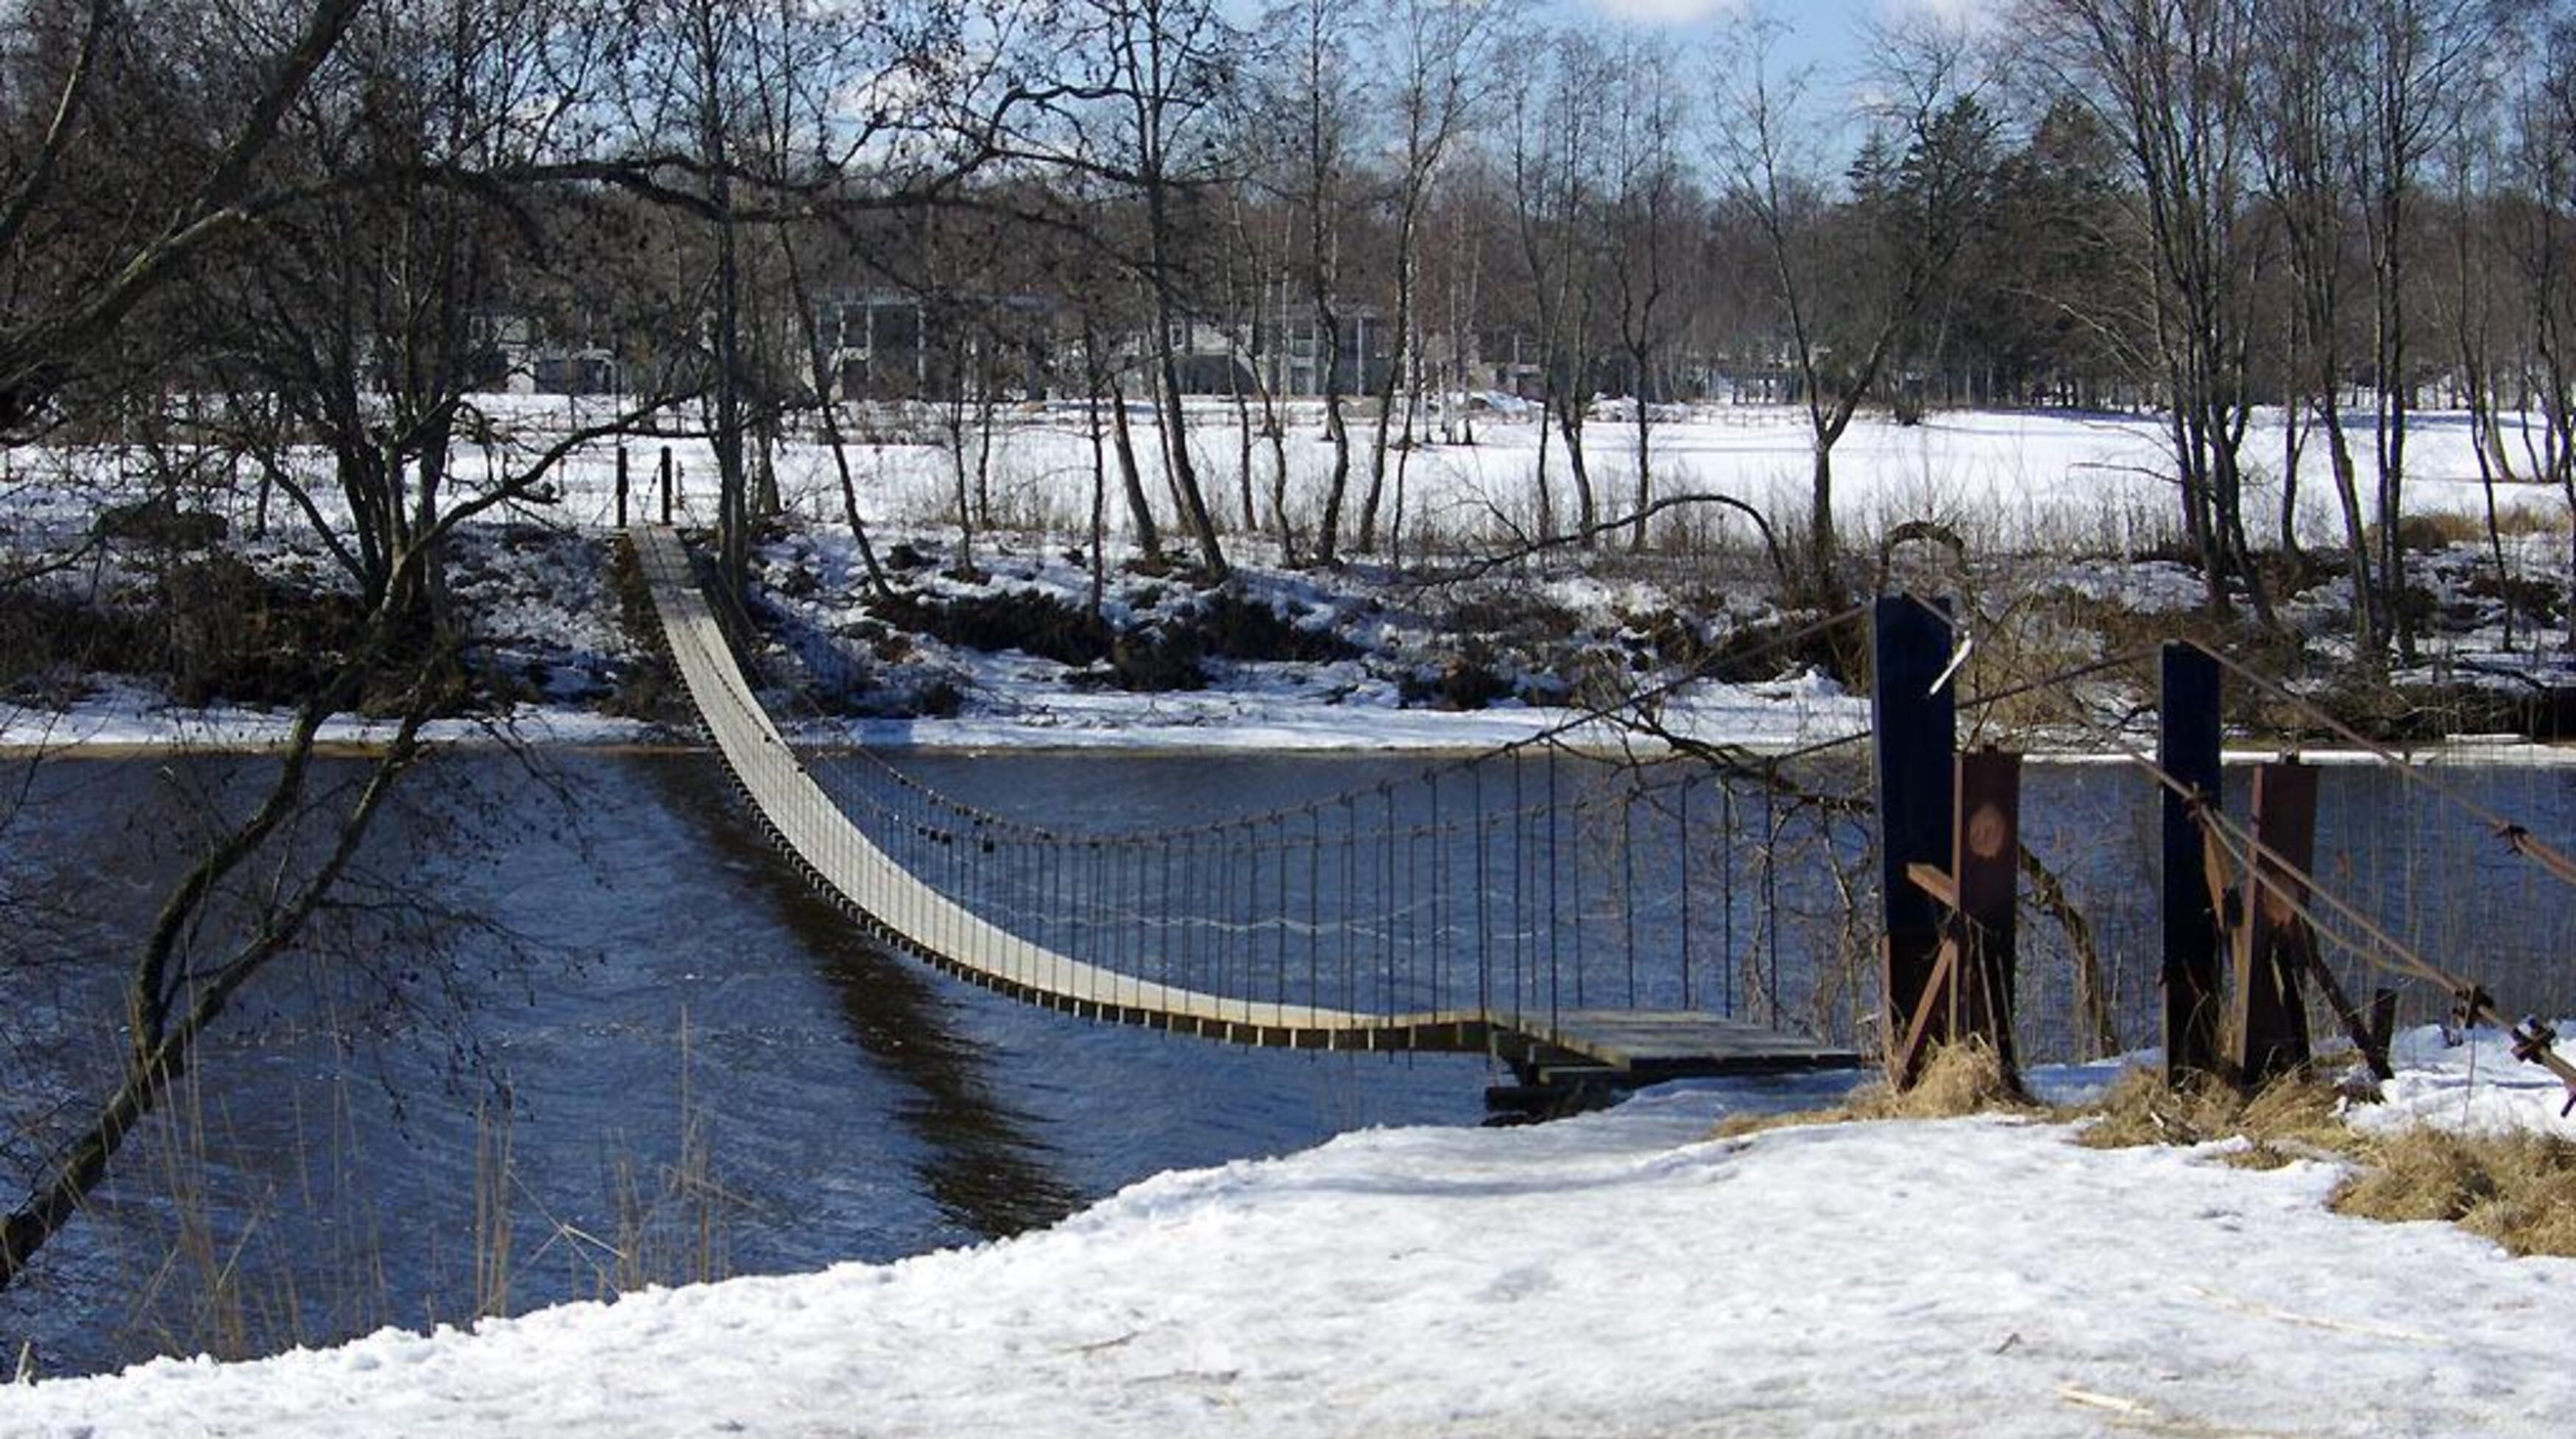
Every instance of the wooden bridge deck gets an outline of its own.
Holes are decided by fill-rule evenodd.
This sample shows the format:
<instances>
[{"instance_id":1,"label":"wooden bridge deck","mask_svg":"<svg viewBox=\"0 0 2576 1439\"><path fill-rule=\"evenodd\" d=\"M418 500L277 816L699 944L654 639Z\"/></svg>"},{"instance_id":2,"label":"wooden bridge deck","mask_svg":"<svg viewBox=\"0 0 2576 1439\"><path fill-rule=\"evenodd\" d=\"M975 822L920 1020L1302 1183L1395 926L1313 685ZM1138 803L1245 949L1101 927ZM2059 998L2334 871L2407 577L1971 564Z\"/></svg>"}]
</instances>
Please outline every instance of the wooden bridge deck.
<instances>
[{"instance_id":1,"label":"wooden bridge deck","mask_svg":"<svg viewBox=\"0 0 2576 1439\"><path fill-rule=\"evenodd\" d=\"M673 662L719 756L776 844L817 888L871 932L975 984L1088 1019L1140 1025L1242 1044L1289 1048L1494 1052L1525 1070L1551 1061L1629 1077L1631 1084L1687 1075L1849 1067L1857 1058L1790 1036L1704 1014L1589 1010L1523 1015L1472 1009L1385 1014L1251 1000L1177 987L1110 970L1041 946L980 918L904 868L865 835L810 775L751 690L674 529L649 525L629 531L640 568L650 588Z\"/></svg>"},{"instance_id":2,"label":"wooden bridge deck","mask_svg":"<svg viewBox=\"0 0 2576 1439\"><path fill-rule=\"evenodd\" d=\"M1588 1065L1634 1085L1687 1077L1781 1073L1856 1068L1862 1062L1855 1052L1820 1045L1803 1036L1701 1012L1588 1009L1527 1016L1498 1028L1531 1044L1558 1052L1553 1061L1541 1050L1523 1065L1530 1070Z\"/></svg>"}]
</instances>

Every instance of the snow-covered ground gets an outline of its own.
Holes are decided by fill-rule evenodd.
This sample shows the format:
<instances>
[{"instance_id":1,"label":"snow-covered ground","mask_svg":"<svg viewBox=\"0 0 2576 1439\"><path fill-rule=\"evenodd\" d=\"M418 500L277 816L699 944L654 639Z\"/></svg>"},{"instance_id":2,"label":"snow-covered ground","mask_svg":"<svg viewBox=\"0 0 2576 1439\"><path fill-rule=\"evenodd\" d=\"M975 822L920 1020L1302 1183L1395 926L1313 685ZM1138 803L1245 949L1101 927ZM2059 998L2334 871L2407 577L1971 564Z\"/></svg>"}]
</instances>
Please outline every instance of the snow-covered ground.
<instances>
[{"instance_id":1,"label":"snow-covered ground","mask_svg":"<svg viewBox=\"0 0 2576 1439\"><path fill-rule=\"evenodd\" d=\"M1783 619L1767 562L1741 518L1697 510L1690 556L1594 559L1556 550L1479 581L1426 584L1374 560L1329 577L1284 569L1270 539L1231 534L1244 593L1297 622L1358 640L1360 655L1305 663L1209 661L1205 688L1138 693L1015 650L978 650L909 636L871 677L883 694L865 708L901 717L858 727L873 744L1477 749L1556 727L1574 717L1586 676L1652 686L1669 667L1676 622L1704 646ZM1962 537L1979 570L1925 576L1935 589L1960 588L1970 623L2026 630L2059 647L2104 643L2068 625L2070 606L2156 617L2198 604L2198 578L2166 559L2176 518L2152 417L2006 412L1937 415L1917 427L1864 417L1836 451L1838 507L1858 553L1894 524L1932 520ZM521 677L511 714L539 738L638 739L641 729L595 713L633 651L614 623L595 539L615 517L613 448L581 452L549 484L546 503L508 510L470 542L459 582L494 667ZM2411 682L2517 687L2571 678L2565 654L2533 643L2569 586L2563 499L2540 485L2504 485L2497 501L2522 530L2507 537L2506 570L2527 596L2509 650L2484 548L2466 543L2416 562L2440 618ZM983 594L1030 592L1079 607L1087 598L1090 446L1081 414L1062 409L1011 412L972 456L1002 530L978 538ZM1536 533L1540 435L1530 418L1484 414L1473 444L1426 445L1403 458L1403 529L1417 561L1427 540L1451 546L1432 567ZM836 464L824 446L791 437L775 458L791 526L762 559L780 606L873 664ZM1786 407L1708 406L1654 430L1658 494L1725 493L1795 524L1809 478L1802 413ZM967 590L939 573L954 555L955 459L928 418L889 412L849 454L861 507L883 550L910 546L931 558L900 576L906 589L933 600ZM255 742L283 731L277 714L168 708L150 693L106 679L0 705L0 747ZM1808 745L1860 727L1865 702L1786 662L1739 684L1701 683L1671 697L1658 718L1695 737L1781 749ZM137 485L114 451L15 451L0 457L0 542L58 554L85 534L93 507ZM2410 452L2410 508L2463 532L2487 505L2463 416L2419 415ZM1192 434L1220 514L1241 525L1240 437L1223 407L1201 407ZM1290 514L1310 523L1329 453L1313 414L1298 414L1287 439ZM1189 585L1113 571L1104 617L1122 628L1194 601ZM271 538L234 544L263 573L328 576L329 564L278 505ZM567 401L494 397L496 426L524 450L585 415ZM1602 418L1589 445L1606 513L1633 494L1633 431ZM151 557L110 550L50 582L132 594L151 582ZM702 439L671 438L680 519L711 515L712 460ZM2344 620L2346 582L2329 576L2285 609L2330 654ZM1443 666L1465 655L1492 674L1501 691L1491 704L1455 710L1434 693ZM655 513L660 439L631 442L632 514ZM2331 542L2339 531L2311 474L2299 509L2310 540ZM218 490L196 499L248 533L253 496ZM1571 518L1562 445L1546 455L1559 525ZM2261 417L2247 446L2258 461L2279 454L2278 416ZM1111 496L1109 555L1133 556L1122 505ZM1943 557L1910 545L1893 556L1904 580ZM1267 443L1252 448L1255 489L1267 496ZM1479 606L1492 613L1481 631L1458 618ZM2143 694L2145 675L2109 677Z\"/></svg>"},{"instance_id":2,"label":"snow-covered ground","mask_svg":"<svg viewBox=\"0 0 2576 1439\"><path fill-rule=\"evenodd\" d=\"M1900 426L1878 411L1859 416L1833 453L1837 521L1851 534L1871 536L1905 521L1941 521L1981 550L2074 548L2130 554L2167 544L2181 523L2165 433L2154 415L2053 411L1936 412L1920 425ZM1798 406L1710 404L1649 428L1655 494L1722 493L1774 514L1801 517L1807 506L1812 462L1806 416ZM1472 443L1426 443L1403 463L1405 526L1462 538L1535 532L1541 440L1534 415L1475 415ZM971 424L966 434L970 489L976 465L1003 527L1073 534L1087 528L1092 464L1085 418L1077 405L1004 410L987 452ZM866 518L878 523L924 522L953 515L958 482L945 431L927 411L889 411L853 430L853 475ZM2411 416L2407 469L2409 513L2482 516L2485 500L2465 413L2434 411ZM1240 519L1242 436L1228 404L1193 402L1192 454L1222 526ZM1607 517L1634 502L1636 433L1611 404L1586 429L1587 464ZM1332 454L1313 406L1290 409L1286 445L1290 515L1305 528L1319 511ZM777 455L780 489L792 509L819 519L840 515L839 470L820 445L790 442ZM2259 410L2245 440L2249 520L2267 542L2285 465L2282 413ZM602 525L613 517L614 465L604 449L567 468L553 512L575 524ZM2322 544L2340 539L2321 445L2303 447L2298 512L2302 537ZM680 514L704 521L713 517L713 454L702 440L672 439ZM561 428L587 412L565 401L495 396L488 402L505 423ZM2500 484L2500 507L2561 517L2566 502L2545 484ZM1562 445L1551 438L1545 465L1559 524L1571 522L1573 479ZM647 510L661 439L630 444L636 512ZM1136 437L1149 495L1166 495L1150 423ZM1251 452L1256 508L1264 510L1273 454L1257 436ZM2355 455L2365 496L2376 482L2376 456L2362 443ZM2525 420L2509 418L2504 433L2522 474L2532 472L2519 450ZM1124 529L1113 478L1107 521ZM1391 475L1382 504L1392 522L1397 499ZM1366 488L1367 455L1360 453L1354 485Z\"/></svg>"},{"instance_id":3,"label":"snow-covered ground","mask_svg":"<svg viewBox=\"0 0 2576 1439\"><path fill-rule=\"evenodd\" d=\"M1300 1155L1151 1178L1044 1233L895 1263L635 1294L427 1336L390 1330L339 1348L234 1365L162 1360L119 1375L0 1390L0 1434L58 1436L475 1434L544 1436L1097 1434L1422 1435L2552 1435L2576 1408L2563 1337L2576 1318L2576 1263L2515 1258L2447 1226L2344 1219L2323 1206L2345 1170L2331 1161L2252 1171L2222 1162L2231 1146L2087 1150L2062 1126L2005 1116L1791 1128L1731 1140L1707 1137L1723 1114L1819 1103L1833 1080L1667 1087L1606 1113L1520 1130L1391 1130L1352 1134ZM2428 1030L2401 1047L2406 1070L2378 1122L2505 1122L2576 1135L2555 1116L2559 1090L2484 1034L2472 1050L2446 1050ZM2061 1097L2108 1078L2099 1068L2044 1077Z\"/></svg>"}]
</instances>

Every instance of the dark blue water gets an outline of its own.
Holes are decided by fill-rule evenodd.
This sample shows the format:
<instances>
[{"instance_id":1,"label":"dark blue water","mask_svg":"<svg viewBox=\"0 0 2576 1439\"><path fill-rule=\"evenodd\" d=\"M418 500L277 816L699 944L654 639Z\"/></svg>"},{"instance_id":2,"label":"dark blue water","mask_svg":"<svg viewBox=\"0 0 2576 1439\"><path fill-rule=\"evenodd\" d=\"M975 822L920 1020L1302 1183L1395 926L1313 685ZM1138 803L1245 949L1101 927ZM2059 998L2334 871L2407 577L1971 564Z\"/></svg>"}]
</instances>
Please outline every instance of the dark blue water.
<instances>
[{"instance_id":1,"label":"dark blue water","mask_svg":"<svg viewBox=\"0 0 2576 1439\"><path fill-rule=\"evenodd\" d=\"M160 1352L250 1353L697 1278L893 1258L1034 1226L1157 1170L1288 1151L1365 1124L1476 1122L1490 1070L1478 1059L1250 1051L1066 1019L953 982L864 942L761 847L705 754L453 754L414 778L314 943L261 979L153 1126L130 1145L107 1192L0 1306L0 1343L33 1338L50 1373L99 1369ZM1561 800L1590 803L1590 843L1545 844L1535 819L1478 827L1445 859L1354 877L1381 951L1399 958L1351 996L1462 1000L1473 988L1540 993L1539 897L1557 885L1554 985L1599 1004L1689 1002L1867 1044L1878 1027L1867 826L1832 802L1862 787L1856 766L1802 767L1785 796L1714 784L1695 791L1687 847L1628 802L1638 777L1582 762L1556 775ZM119 979L162 890L204 838L209 805L239 802L268 772L261 759L61 761L0 776L30 796L1 833L0 1174L15 1191L108 1083L119 1038ZM1270 831L1317 847L1268 879L1268 907L1338 920L1347 854L1382 854L1357 806L1393 803L1396 832L1458 825L1472 782L1452 772L1433 797L1418 757L915 755L898 761L917 781L1038 828L1145 833L1300 806ZM2570 892L2454 810L2390 776L2335 769L2324 784L2320 870L2416 947L2479 976L2513 1008L2576 1013ZM2064 929L2036 910L2023 915L2020 1035L2034 1059L2155 1042L2154 793L2123 768L2041 766L2025 780L2024 834L2088 921L2096 963L2083 979ZM2446 778L2562 843L2576 833L2576 775L2491 769ZM1082 895L1102 916L1158 909L1209 887L1185 857L1165 888ZM1250 946L1331 982L1322 942L1275 920ZM1152 947L1097 924L1091 937L1169 966L1222 953ZM992 899L1061 921L1067 880ZM2356 991L2383 977L2348 950L2334 953ZM2410 1018L2437 1015L2442 995L2406 989ZM1539 796L1545 773L1525 767L1518 804ZM1509 776L1487 773L1485 801L1503 804Z\"/></svg>"},{"instance_id":2,"label":"dark blue water","mask_svg":"<svg viewBox=\"0 0 2576 1439\"><path fill-rule=\"evenodd\" d=\"M412 803L386 821L347 913L253 988L160 1121L129 1146L99 1212L78 1219L24 1288L0 1297L0 1341L34 1338L48 1373L87 1371L170 1350L246 1353L613 1292L635 1284L893 1258L1029 1227L1159 1170L1290 1151L1368 1124L1476 1122L1487 1072L1476 1060L1258 1052L1078 1022L997 999L866 944L759 847L705 755L452 756L410 782ZM10 1196L84 1101L103 1092L118 1039L121 970L164 885L199 837L205 796L246 794L261 761L49 763L6 838L11 892L59 900L9 931L5 1118Z\"/></svg>"}]
</instances>

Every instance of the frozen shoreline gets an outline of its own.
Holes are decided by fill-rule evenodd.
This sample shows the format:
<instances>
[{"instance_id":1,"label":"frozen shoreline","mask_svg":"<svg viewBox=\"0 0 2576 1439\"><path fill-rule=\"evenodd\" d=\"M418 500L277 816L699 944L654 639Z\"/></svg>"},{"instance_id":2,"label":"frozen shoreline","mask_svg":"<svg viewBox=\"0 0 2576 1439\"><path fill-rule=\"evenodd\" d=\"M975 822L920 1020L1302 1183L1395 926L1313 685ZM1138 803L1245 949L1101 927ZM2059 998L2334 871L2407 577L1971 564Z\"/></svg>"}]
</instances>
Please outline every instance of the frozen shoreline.
<instances>
[{"instance_id":1,"label":"frozen shoreline","mask_svg":"<svg viewBox=\"0 0 2576 1439\"><path fill-rule=\"evenodd\" d=\"M2312 1157L2261 1170L2227 1162L2244 1141L2104 1150L2076 1146L2067 1125L2012 1115L1791 1127L1728 1140L1709 1133L1724 1115L1830 1103L1839 1085L1813 1079L1666 1086L1607 1112L1532 1128L1364 1130L1297 1154L1147 1178L1045 1232L893 1262L635 1293L425 1334L390 1328L342 1346L235 1364L161 1359L115 1375L0 1388L0 1436L470 1433L497 1436L871 1433L1394 1435L1976 1434L2031 1439L2119 1432L2542 1436L2576 1410L2576 1382L2552 1338L2576 1318L2576 1261L2507 1255L2450 1225L2348 1219L2325 1206L2348 1166ZM2399 1080L2367 1122L2567 1133L2549 1077L2509 1060L2491 1031L2459 1050L2426 1029L2402 1037ZM2108 1082L2115 1065L2032 1075L2061 1100Z\"/></svg>"},{"instance_id":2,"label":"frozen shoreline","mask_svg":"<svg viewBox=\"0 0 2576 1439\"><path fill-rule=\"evenodd\" d=\"M1370 712L1319 706L1305 713L1272 712L1231 723L1035 724L996 718L944 720L856 720L845 725L847 745L875 750L950 754L989 751L1136 756L1277 753L1466 757L1563 730L1556 742L1589 753L1668 753L1662 740L1620 733L1611 721L1595 722L1601 733L1560 712L1526 709ZM292 716L263 710L75 709L67 713L33 710L0 712L0 759L132 757L170 752L263 753L284 747ZM434 721L424 733L438 747L700 753L704 742L662 724L564 708L533 708L502 719ZM2416 764L2449 767L2576 767L2576 744L2465 734L2429 744L2391 748ZM2321 766L2366 766L2381 762L2374 753L2343 747L2295 748L2237 740L2224 751L2228 764L2249 764L2292 756ZM328 753L363 754L378 751L393 733L391 723L336 718L323 727L320 744ZM1761 756L1801 749L1814 741L1758 725L1736 734L1699 729L1691 737ZM2026 762L2044 765L2118 765L2134 755L2095 748L2025 750ZM809 723L786 726L797 740L830 747L830 732ZM2152 736L2141 736L2139 754L2152 751Z\"/></svg>"}]
</instances>

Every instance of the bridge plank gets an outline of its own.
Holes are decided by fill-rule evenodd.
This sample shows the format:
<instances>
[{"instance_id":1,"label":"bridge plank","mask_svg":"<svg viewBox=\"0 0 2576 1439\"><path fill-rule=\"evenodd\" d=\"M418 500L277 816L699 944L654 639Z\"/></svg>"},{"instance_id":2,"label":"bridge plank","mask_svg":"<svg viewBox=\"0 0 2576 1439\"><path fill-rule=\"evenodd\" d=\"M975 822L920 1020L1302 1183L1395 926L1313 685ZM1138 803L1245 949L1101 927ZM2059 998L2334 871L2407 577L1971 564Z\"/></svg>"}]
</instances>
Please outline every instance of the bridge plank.
<instances>
[{"instance_id":1,"label":"bridge plank","mask_svg":"<svg viewBox=\"0 0 2576 1439\"><path fill-rule=\"evenodd\" d=\"M1553 1047L1637 1077L1661 1078L1856 1068L1862 1062L1854 1052L1820 1044L1803 1036L1696 1011L1581 1010L1560 1012L1552 1018L1537 1015L1507 1026Z\"/></svg>"}]
</instances>

